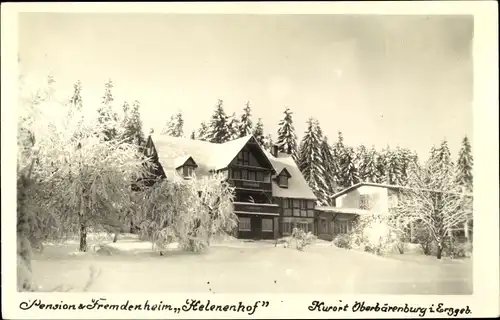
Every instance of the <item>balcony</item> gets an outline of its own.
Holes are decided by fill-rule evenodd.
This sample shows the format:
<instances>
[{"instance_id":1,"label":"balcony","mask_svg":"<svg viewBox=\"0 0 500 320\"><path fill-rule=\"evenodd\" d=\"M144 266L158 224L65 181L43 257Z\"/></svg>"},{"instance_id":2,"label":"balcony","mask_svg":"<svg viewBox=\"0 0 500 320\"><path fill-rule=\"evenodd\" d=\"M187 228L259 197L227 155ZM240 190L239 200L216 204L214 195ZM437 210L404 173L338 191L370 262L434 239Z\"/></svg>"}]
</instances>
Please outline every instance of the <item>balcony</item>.
<instances>
[{"instance_id":1,"label":"balcony","mask_svg":"<svg viewBox=\"0 0 500 320\"><path fill-rule=\"evenodd\" d=\"M252 180L231 179L229 182L232 186L236 188L258 190L271 191L272 187L271 182L256 181Z\"/></svg>"},{"instance_id":2,"label":"balcony","mask_svg":"<svg viewBox=\"0 0 500 320\"><path fill-rule=\"evenodd\" d=\"M237 213L258 214L273 215L279 216L279 206L276 204L259 203L239 202L234 202L234 211Z\"/></svg>"}]
</instances>

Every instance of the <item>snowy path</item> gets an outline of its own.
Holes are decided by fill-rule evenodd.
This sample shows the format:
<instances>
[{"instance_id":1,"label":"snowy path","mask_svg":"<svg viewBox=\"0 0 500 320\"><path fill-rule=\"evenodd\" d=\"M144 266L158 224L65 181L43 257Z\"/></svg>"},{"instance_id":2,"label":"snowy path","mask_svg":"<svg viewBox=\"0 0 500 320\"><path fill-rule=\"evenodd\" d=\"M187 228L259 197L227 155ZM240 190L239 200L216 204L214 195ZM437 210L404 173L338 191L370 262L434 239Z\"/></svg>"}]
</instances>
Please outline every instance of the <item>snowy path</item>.
<instances>
[{"instance_id":1,"label":"snowy path","mask_svg":"<svg viewBox=\"0 0 500 320\"><path fill-rule=\"evenodd\" d=\"M460 262L438 261L431 257L423 257L417 260L384 258L361 252L349 251L334 247L318 245L309 246L302 252L289 248L277 248L271 243L232 243L227 246L220 244L210 248L210 252L203 254L171 252L163 256L151 252L151 244L129 239L124 239L113 245L113 256L103 256L93 253L69 255L67 247L46 247L44 254L33 261L35 279L45 287L53 287L62 283L74 286L77 291L84 287L91 265L101 270L101 274L89 290L96 292L189 292L244 293L266 292L271 293L366 293L389 294L471 294L472 265L471 261Z\"/></svg>"}]
</instances>

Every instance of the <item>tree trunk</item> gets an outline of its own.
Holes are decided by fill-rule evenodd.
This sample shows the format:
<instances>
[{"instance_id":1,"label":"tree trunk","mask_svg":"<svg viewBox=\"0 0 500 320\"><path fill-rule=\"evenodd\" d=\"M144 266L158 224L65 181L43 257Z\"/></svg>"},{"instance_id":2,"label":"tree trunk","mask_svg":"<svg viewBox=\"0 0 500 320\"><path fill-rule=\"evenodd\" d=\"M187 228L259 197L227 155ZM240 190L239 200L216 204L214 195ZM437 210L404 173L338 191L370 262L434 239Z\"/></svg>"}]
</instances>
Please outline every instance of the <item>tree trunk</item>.
<instances>
[{"instance_id":1,"label":"tree trunk","mask_svg":"<svg viewBox=\"0 0 500 320\"><path fill-rule=\"evenodd\" d=\"M87 252L87 229L84 223L82 222L80 225L80 246L79 248L80 252Z\"/></svg>"},{"instance_id":2,"label":"tree trunk","mask_svg":"<svg viewBox=\"0 0 500 320\"><path fill-rule=\"evenodd\" d=\"M28 176L23 175L18 179L17 192L18 190L17 199L17 285L18 291L35 291L36 289L32 280L32 267L31 263L32 253L31 244L28 235L30 231L29 218L27 211L25 202L27 197L27 191L30 185L31 167L27 175ZM31 168L35 162L33 160Z\"/></svg>"},{"instance_id":3,"label":"tree trunk","mask_svg":"<svg viewBox=\"0 0 500 320\"><path fill-rule=\"evenodd\" d=\"M415 229L414 224L411 220L410 225L410 243L414 243L416 242L415 235Z\"/></svg>"},{"instance_id":4,"label":"tree trunk","mask_svg":"<svg viewBox=\"0 0 500 320\"><path fill-rule=\"evenodd\" d=\"M118 233L117 231L114 235L113 243L116 243L118 239Z\"/></svg>"},{"instance_id":5,"label":"tree trunk","mask_svg":"<svg viewBox=\"0 0 500 320\"><path fill-rule=\"evenodd\" d=\"M467 242L469 242L470 238L469 240L469 228L468 223L469 225L469 220L467 219L464 224L464 234Z\"/></svg>"},{"instance_id":6,"label":"tree trunk","mask_svg":"<svg viewBox=\"0 0 500 320\"><path fill-rule=\"evenodd\" d=\"M436 254L437 259L441 259L442 256L443 246L441 243L438 243L437 248L437 256Z\"/></svg>"}]
</instances>

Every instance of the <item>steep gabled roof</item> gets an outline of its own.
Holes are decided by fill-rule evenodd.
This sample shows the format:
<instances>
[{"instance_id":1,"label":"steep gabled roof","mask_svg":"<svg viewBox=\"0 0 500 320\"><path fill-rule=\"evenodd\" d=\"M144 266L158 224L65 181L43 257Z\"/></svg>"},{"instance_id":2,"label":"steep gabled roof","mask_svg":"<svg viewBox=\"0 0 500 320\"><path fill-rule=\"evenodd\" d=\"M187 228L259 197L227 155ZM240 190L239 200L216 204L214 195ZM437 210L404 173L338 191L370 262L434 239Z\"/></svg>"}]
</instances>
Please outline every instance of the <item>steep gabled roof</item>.
<instances>
[{"instance_id":1,"label":"steep gabled roof","mask_svg":"<svg viewBox=\"0 0 500 320\"><path fill-rule=\"evenodd\" d=\"M185 165L188 160L190 160L194 163L195 167L199 167L198 166L195 160L189 155L184 155L180 157L178 157L173 160L174 168L177 169Z\"/></svg>"},{"instance_id":2,"label":"steep gabled roof","mask_svg":"<svg viewBox=\"0 0 500 320\"><path fill-rule=\"evenodd\" d=\"M214 170L214 171L226 168L253 136L250 135L220 144L203 141L163 135L150 135L159 157L160 162L164 168L172 168L184 159L186 161L190 156L199 166L200 172L204 174Z\"/></svg>"},{"instance_id":3,"label":"steep gabled roof","mask_svg":"<svg viewBox=\"0 0 500 320\"><path fill-rule=\"evenodd\" d=\"M168 179L177 179L176 169L190 158L197 163L198 167L196 171L196 175L206 175L213 171L227 168L230 163L252 138L256 139L250 135L227 142L219 144L196 140L162 135L151 135L150 137L155 147L160 162ZM261 147L256 140L258 146L263 153L266 159L274 170L274 174L284 172L289 175L288 188L280 188L274 180L272 183L272 189L274 197L295 198L317 200L317 199L294 161L291 157L285 157L275 158L268 152Z\"/></svg>"},{"instance_id":4,"label":"steep gabled roof","mask_svg":"<svg viewBox=\"0 0 500 320\"><path fill-rule=\"evenodd\" d=\"M297 165L291 156L285 157L279 157L277 158L267 151L265 151L266 155L273 165L276 171L280 173L285 169L289 173L291 177L288 182L288 188L280 188L275 181L272 184L272 191L274 197L288 198L296 198L313 200L317 200L317 198L312 191L307 182L300 171Z\"/></svg>"},{"instance_id":5,"label":"steep gabled roof","mask_svg":"<svg viewBox=\"0 0 500 320\"><path fill-rule=\"evenodd\" d=\"M288 177L289 178L291 178L291 174L289 172L286 168L285 166L278 175L279 176L284 175Z\"/></svg>"},{"instance_id":6,"label":"steep gabled roof","mask_svg":"<svg viewBox=\"0 0 500 320\"><path fill-rule=\"evenodd\" d=\"M212 143L212 145L216 146L215 148L219 152L214 152L212 159L213 170L219 170L227 167L231 162L244 147L252 137L252 135L248 135L243 137L223 143L219 144Z\"/></svg>"},{"instance_id":7,"label":"steep gabled roof","mask_svg":"<svg viewBox=\"0 0 500 320\"><path fill-rule=\"evenodd\" d=\"M158 155L158 159L163 168L168 179L172 179L177 176L175 169L179 166L176 165L184 158L186 161L190 156L198 163L197 174L202 175L208 174L212 168L210 164L211 162L211 156L214 152L214 145L208 142L161 135L151 135L150 137L154 145Z\"/></svg>"}]
</instances>

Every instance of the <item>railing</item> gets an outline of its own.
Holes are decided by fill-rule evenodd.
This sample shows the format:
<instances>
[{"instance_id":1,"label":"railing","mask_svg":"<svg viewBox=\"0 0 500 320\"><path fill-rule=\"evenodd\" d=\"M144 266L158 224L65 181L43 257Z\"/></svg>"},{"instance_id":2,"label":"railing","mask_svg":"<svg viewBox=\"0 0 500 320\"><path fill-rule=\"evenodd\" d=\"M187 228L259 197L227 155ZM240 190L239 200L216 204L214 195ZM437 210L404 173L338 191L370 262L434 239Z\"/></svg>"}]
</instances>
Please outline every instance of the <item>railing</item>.
<instances>
[{"instance_id":1,"label":"railing","mask_svg":"<svg viewBox=\"0 0 500 320\"><path fill-rule=\"evenodd\" d=\"M249 180L232 179L228 181L230 182L229 183L236 188L252 189L259 190L263 190L270 191L272 190L272 186L270 182L266 182Z\"/></svg>"},{"instance_id":2,"label":"railing","mask_svg":"<svg viewBox=\"0 0 500 320\"><path fill-rule=\"evenodd\" d=\"M262 213L272 213L279 214L279 206L275 204L250 203L244 202L234 202L234 210L237 211L241 212Z\"/></svg>"}]
</instances>

